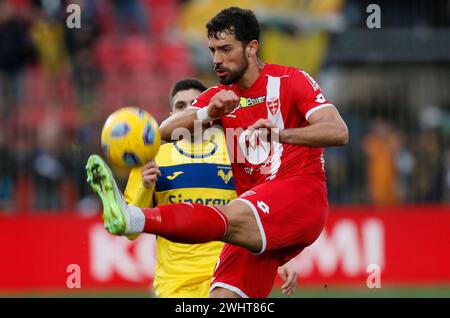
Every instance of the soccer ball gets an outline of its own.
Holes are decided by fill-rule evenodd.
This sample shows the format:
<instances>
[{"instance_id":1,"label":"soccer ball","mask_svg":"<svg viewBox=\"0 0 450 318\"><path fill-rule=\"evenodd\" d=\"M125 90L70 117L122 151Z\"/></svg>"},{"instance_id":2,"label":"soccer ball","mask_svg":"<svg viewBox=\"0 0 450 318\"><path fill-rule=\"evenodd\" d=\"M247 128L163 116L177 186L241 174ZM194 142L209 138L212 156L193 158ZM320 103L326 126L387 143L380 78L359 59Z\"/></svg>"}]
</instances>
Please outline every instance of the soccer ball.
<instances>
[{"instance_id":1,"label":"soccer ball","mask_svg":"<svg viewBox=\"0 0 450 318\"><path fill-rule=\"evenodd\" d=\"M139 108L131 107L125 107L113 112L107 119L102 129L101 138L101 145L104 153L110 165L123 171L128 171L135 167L139 167L145 164L155 157L160 147L160 135L157 122L149 113Z\"/></svg>"}]
</instances>

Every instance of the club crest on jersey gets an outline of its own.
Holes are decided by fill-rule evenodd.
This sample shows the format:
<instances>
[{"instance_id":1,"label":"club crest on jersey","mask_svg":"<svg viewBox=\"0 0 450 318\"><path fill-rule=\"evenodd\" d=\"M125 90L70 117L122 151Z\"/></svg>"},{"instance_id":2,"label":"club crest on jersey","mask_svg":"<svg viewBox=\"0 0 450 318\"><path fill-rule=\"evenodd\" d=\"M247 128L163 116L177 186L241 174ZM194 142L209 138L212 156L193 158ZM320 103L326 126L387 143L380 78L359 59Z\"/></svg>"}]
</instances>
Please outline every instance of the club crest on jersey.
<instances>
[{"instance_id":1,"label":"club crest on jersey","mask_svg":"<svg viewBox=\"0 0 450 318\"><path fill-rule=\"evenodd\" d=\"M267 107L270 111L273 116L275 116L279 109L279 103L280 105L279 98L273 98L269 100L267 100Z\"/></svg>"},{"instance_id":2,"label":"club crest on jersey","mask_svg":"<svg viewBox=\"0 0 450 318\"><path fill-rule=\"evenodd\" d=\"M229 184L228 183L232 177L232 170L230 170L226 173L225 174L224 170L220 169L217 173L218 176L223 180L225 184Z\"/></svg>"}]
</instances>

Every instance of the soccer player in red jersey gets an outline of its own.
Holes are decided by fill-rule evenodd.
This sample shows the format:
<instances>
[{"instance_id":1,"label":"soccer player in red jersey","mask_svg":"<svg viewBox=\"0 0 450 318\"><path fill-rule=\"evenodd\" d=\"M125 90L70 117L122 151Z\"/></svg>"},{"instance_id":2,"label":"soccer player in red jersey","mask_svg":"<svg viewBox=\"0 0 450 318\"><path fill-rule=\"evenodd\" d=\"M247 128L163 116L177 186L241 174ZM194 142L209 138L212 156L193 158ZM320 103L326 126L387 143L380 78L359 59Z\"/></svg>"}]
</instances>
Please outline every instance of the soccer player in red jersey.
<instances>
[{"instance_id":1,"label":"soccer player in red jersey","mask_svg":"<svg viewBox=\"0 0 450 318\"><path fill-rule=\"evenodd\" d=\"M328 205L323 154L323 147L345 145L348 141L348 130L337 110L323 95L317 82L305 72L295 68L278 65L265 64L257 57L260 31L258 22L252 11L231 7L220 12L207 24L209 47L220 84L208 89L195 100L192 109L173 115L161 124L160 130L163 139L170 141L173 133L178 128L194 129L194 122L200 120L206 125L212 121L220 121L226 133L227 144L238 197L226 206L206 206L198 204L171 204L143 210L124 204L109 172L105 174L102 163L88 164L88 171L100 174L98 192L102 199L106 226L112 233L121 235L136 232L154 233L180 243L199 243L214 240L220 240L226 242L218 261L211 286L210 297L267 297L271 290L278 267L287 262L316 240L325 225L328 213ZM115 189L112 195L108 188Z\"/></svg>"}]
</instances>

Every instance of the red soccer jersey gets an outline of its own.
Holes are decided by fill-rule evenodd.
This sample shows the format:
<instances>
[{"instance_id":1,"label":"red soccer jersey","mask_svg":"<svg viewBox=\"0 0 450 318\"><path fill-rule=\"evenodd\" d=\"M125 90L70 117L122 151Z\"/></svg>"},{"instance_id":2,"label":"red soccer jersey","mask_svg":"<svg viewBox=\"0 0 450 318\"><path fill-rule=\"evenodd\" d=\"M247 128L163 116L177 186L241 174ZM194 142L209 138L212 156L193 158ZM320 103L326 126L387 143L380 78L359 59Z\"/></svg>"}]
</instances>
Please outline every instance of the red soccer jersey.
<instances>
[{"instance_id":1,"label":"red soccer jersey","mask_svg":"<svg viewBox=\"0 0 450 318\"><path fill-rule=\"evenodd\" d=\"M310 125L307 120L314 111L333 105L324 98L319 86L309 74L296 68L270 64L266 64L258 78L248 90L242 91L236 84L226 85L219 84L207 90L194 101L193 106L199 108L206 107L213 96L221 90L233 90L240 98L239 104L234 111L220 118L223 127L226 135L227 145L232 167L237 194L239 195L257 185L270 180L303 175L314 175L325 180L323 153L323 148L315 148L274 142L268 143L255 134L249 134L247 128L261 118L266 118L272 121L279 129L303 127Z\"/></svg>"}]
</instances>

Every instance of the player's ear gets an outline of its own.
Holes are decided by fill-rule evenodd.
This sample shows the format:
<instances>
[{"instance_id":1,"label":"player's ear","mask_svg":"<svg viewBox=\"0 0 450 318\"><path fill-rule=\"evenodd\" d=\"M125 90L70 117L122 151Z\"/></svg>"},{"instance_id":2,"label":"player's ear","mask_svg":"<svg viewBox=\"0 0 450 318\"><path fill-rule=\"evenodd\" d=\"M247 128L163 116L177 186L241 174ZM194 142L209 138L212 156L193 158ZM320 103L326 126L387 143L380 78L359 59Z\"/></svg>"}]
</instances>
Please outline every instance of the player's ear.
<instances>
[{"instance_id":1,"label":"player's ear","mask_svg":"<svg viewBox=\"0 0 450 318\"><path fill-rule=\"evenodd\" d=\"M247 53L246 51L248 57L256 56L259 46L259 42L256 40L251 40L253 41L249 42L246 48Z\"/></svg>"}]
</instances>

